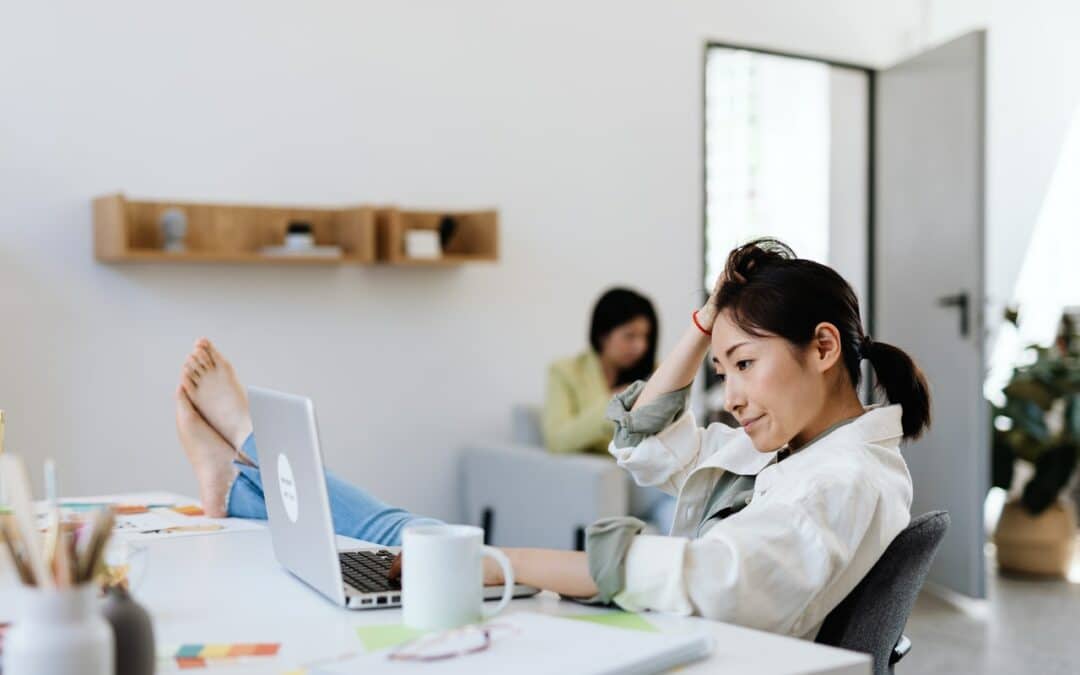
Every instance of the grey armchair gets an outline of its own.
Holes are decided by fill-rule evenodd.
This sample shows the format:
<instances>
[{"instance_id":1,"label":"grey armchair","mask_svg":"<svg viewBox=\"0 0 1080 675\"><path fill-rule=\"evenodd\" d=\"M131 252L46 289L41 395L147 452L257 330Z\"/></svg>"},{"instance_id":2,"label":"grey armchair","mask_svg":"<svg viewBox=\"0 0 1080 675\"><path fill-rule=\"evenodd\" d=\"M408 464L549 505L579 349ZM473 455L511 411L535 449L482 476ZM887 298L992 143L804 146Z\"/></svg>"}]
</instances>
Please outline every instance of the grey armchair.
<instances>
[{"instance_id":1,"label":"grey armchair","mask_svg":"<svg viewBox=\"0 0 1080 675\"><path fill-rule=\"evenodd\" d=\"M485 527L487 543L500 546L526 546L581 550L584 544L584 529L597 519L628 514L631 510L631 484L626 473L609 458L595 455L561 455L549 453L544 447L539 424L539 412L535 407L519 405L512 409L512 443L474 443L462 449L458 462L462 522Z\"/></svg>"}]
</instances>

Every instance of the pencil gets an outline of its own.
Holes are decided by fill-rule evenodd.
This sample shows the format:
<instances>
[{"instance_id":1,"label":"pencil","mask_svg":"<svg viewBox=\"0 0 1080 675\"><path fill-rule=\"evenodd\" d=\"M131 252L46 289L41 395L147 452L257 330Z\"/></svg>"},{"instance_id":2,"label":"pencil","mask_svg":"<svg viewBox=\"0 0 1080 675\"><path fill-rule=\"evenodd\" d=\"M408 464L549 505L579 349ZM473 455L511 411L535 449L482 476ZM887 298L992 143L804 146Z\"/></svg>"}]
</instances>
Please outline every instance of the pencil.
<instances>
[{"instance_id":1,"label":"pencil","mask_svg":"<svg viewBox=\"0 0 1080 675\"><path fill-rule=\"evenodd\" d=\"M0 517L0 536L16 568L18 574L23 583L27 585L35 585L34 573L21 555L18 533L11 520L11 516L5 515Z\"/></svg>"}]
</instances>

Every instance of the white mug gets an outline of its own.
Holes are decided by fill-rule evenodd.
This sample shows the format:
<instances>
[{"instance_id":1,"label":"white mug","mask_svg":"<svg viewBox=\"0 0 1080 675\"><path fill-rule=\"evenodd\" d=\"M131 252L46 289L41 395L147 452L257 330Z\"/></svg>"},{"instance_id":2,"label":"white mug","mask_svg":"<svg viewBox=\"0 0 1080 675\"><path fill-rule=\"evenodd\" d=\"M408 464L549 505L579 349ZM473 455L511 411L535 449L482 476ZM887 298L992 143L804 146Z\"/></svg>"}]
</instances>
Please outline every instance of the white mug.
<instances>
[{"instance_id":1,"label":"white mug","mask_svg":"<svg viewBox=\"0 0 1080 675\"><path fill-rule=\"evenodd\" d=\"M504 609L512 598L515 582L512 568L506 556L499 550L483 545L483 529L462 525L424 525L406 528L403 533L402 589L403 623L409 627L424 630L441 630L460 627L494 616ZM497 608L488 612L483 606L483 556L491 557L501 566L504 577L503 593Z\"/></svg>"}]
</instances>

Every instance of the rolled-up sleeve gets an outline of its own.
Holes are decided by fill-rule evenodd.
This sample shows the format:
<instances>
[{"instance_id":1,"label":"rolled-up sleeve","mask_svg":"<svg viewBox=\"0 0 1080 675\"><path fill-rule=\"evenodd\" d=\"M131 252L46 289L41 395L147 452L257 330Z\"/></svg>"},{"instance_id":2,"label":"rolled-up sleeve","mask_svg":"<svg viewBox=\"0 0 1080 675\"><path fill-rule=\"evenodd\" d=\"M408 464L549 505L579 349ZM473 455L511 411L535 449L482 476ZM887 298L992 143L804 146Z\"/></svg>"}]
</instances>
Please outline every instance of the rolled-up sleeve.
<instances>
[{"instance_id":1,"label":"rolled-up sleeve","mask_svg":"<svg viewBox=\"0 0 1080 675\"><path fill-rule=\"evenodd\" d=\"M645 535L635 536L624 558L624 587L612 600L628 611L656 610L708 618L783 634L800 635L825 618L808 612L807 608L839 572L848 566L865 539L877 499L868 484L849 483L819 486L796 503L756 498L748 507L713 526L702 538L694 539Z\"/></svg>"},{"instance_id":2,"label":"rolled-up sleeve","mask_svg":"<svg viewBox=\"0 0 1080 675\"><path fill-rule=\"evenodd\" d=\"M606 417L616 425L612 441L617 448L634 447L649 436L657 434L668 427L680 417L686 408L690 392L690 386L674 391L662 394L652 401L635 410L634 407L645 386L646 382L639 379L622 392L614 396L607 408Z\"/></svg>"},{"instance_id":3,"label":"rolled-up sleeve","mask_svg":"<svg viewBox=\"0 0 1080 675\"><path fill-rule=\"evenodd\" d=\"M690 387L663 395L657 400L632 411L633 406L645 384L639 381L611 400L606 415L615 425L615 433L608 450L621 467L629 472L639 486L655 486L670 494L677 494L687 473L695 466L700 455L702 430L698 428L693 413L685 409Z\"/></svg>"},{"instance_id":4,"label":"rolled-up sleeve","mask_svg":"<svg viewBox=\"0 0 1080 675\"><path fill-rule=\"evenodd\" d=\"M626 554L634 539L645 528L645 523L634 517L614 517L600 520L586 529L586 550L590 575L598 589L597 595L586 601L608 604L617 593L622 591L625 585L625 572L624 563Z\"/></svg>"}]
</instances>

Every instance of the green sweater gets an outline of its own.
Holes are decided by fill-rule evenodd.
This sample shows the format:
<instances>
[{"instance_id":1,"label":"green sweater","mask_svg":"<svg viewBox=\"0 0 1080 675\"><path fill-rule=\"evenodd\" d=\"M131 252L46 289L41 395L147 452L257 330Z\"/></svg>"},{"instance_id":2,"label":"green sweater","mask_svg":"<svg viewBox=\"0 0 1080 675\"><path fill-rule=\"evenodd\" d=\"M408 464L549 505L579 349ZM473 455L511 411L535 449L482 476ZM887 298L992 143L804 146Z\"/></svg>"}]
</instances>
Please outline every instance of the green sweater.
<instances>
[{"instance_id":1,"label":"green sweater","mask_svg":"<svg viewBox=\"0 0 1080 675\"><path fill-rule=\"evenodd\" d=\"M605 418L605 412L612 395L601 367L598 355L590 348L576 356L558 361L551 365L548 372L547 392L541 421L544 440L549 451L557 453L593 453L606 454L615 427L613 423Z\"/></svg>"}]
</instances>

